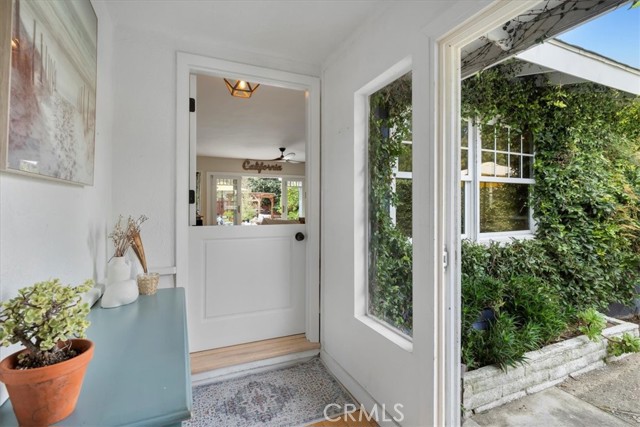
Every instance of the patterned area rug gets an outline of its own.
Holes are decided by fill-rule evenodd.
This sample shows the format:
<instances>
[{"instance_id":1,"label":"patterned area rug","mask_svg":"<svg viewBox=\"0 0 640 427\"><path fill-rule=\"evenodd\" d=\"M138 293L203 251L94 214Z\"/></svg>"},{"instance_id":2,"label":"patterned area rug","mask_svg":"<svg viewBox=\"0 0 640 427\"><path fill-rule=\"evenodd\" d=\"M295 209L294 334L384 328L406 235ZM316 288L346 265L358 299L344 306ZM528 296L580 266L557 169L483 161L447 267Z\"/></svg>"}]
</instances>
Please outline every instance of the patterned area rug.
<instances>
[{"instance_id":1,"label":"patterned area rug","mask_svg":"<svg viewBox=\"0 0 640 427\"><path fill-rule=\"evenodd\" d=\"M354 401L326 369L318 357L312 360L289 367L255 374L193 388L193 403L192 418L188 421L183 422L183 427L208 427L301 426L310 422L323 419L326 405L333 404L327 415L337 415L345 405Z\"/></svg>"}]
</instances>

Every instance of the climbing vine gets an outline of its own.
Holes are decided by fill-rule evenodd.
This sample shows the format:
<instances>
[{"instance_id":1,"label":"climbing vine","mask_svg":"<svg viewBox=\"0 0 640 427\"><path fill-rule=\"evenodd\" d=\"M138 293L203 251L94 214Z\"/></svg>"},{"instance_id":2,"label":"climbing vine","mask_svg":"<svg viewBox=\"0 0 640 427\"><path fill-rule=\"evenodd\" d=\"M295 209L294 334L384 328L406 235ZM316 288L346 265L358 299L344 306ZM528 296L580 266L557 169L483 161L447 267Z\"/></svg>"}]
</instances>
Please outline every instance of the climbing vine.
<instances>
[{"instance_id":1,"label":"climbing vine","mask_svg":"<svg viewBox=\"0 0 640 427\"><path fill-rule=\"evenodd\" d=\"M580 309L591 307L604 308L611 302L631 303L640 282L640 101L603 86L587 83L570 86L550 86L541 76L517 77L518 66L512 63L481 72L463 83L462 113L484 124L493 121L535 134L536 156L534 167L536 181L530 200L537 226L535 243L523 243L537 248L529 254L544 264L543 279L561 294L565 306ZM493 259L491 268L497 276L514 273L501 268L499 264L509 265L512 260L499 257ZM521 265L517 272L540 277L541 270L529 269ZM503 255L509 257L510 252L505 250Z\"/></svg>"},{"instance_id":2,"label":"climbing vine","mask_svg":"<svg viewBox=\"0 0 640 427\"><path fill-rule=\"evenodd\" d=\"M412 298L412 244L406 233L391 220L390 208L399 206L398 193L393 190L393 174L397 159L403 155L408 148L401 142L411 140L411 74L409 73L371 95L370 100L368 161L369 189L369 312L411 336L413 325Z\"/></svg>"}]
</instances>

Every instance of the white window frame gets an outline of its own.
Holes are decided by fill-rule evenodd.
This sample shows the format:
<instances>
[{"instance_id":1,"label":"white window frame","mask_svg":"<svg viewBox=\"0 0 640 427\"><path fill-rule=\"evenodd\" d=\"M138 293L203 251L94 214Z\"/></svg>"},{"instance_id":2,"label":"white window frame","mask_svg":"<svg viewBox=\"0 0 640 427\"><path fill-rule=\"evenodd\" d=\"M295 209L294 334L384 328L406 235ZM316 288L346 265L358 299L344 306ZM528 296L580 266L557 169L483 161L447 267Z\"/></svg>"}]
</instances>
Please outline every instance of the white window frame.
<instances>
[{"instance_id":1,"label":"white window frame","mask_svg":"<svg viewBox=\"0 0 640 427\"><path fill-rule=\"evenodd\" d=\"M464 203L465 211L465 218L460 219L464 224L465 233L461 234L461 238L481 242L507 242L513 239L527 239L535 237L536 225L533 216L533 208L528 206L529 224L529 230L523 230L496 232L480 232L480 183L485 182L492 182L508 184L518 184L535 185L535 178L490 177L481 175L482 159L482 140L480 128L470 119L462 119L467 122L468 130L468 175L463 175L460 170L460 182L465 186L465 198L460 200L461 207ZM505 152L494 147L491 151L501 154L510 154L509 150ZM535 146L531 158L532 165L535 158ZM460 155L462 158L462 146ZM522 151L517 155L522 155Z\"/></svg>"},{"instance_id":2,"label":"white window frame","mask_svg":"<svg viewBox=\"0 0 640 427\"><path fill-rule=\"evenodd\" d=\"M360 227L362 250L356 258L356 263L362 267L355 285L356 293L362 297L355 299L354 310L354 315L356 319L406 352L413 352L413 338L384 321L369 313L369 244L370 240L369 229L369 163L368 159L369 147L369 132L370 96L409 72L413 72L412 60L408 56L355 92L354 108L356 117L360 117L362 126L357 129L356 140L362 141L361 152L362 169L366 171L364 180L360 181L361 186L362 204ZM413 275L415 284L415 252ZM417 199L413 197L414 204Z\"/></svg>"},{"instance_id":3,"label":"white window frame","mask_svg":"<svg viewBox=\"0 0 640 427\"><path fill-rule=\"evenodd\" d=\"M396 179L405 179L412 180L413 174L412 172L404 171L399 171L399 158L396 158L395 164L392 171L392 182L391 184L393 193L397 192L396 191ZM396 212L397 208L393 203L390 207L390 216L393 224L396 225ZM402 144L412 145L412 141L402 141Z\"/></svg>"}]
</instances>

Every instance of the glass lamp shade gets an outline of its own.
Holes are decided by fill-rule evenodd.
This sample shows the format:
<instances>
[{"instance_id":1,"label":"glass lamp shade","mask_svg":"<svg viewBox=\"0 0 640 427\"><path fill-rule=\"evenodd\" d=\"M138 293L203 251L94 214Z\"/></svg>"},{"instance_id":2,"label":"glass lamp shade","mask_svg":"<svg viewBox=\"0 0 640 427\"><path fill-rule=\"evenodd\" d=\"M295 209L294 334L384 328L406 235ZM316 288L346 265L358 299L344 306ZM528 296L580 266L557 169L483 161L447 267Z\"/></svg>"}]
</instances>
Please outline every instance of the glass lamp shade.
<instances>
[{"instance_id":1,"label":"glass lamp shade","mask_svg":"<svg viewBox=\"0 0 640 427\"><path fill-rule=\"evenodd\" d=\"M250 83L243 80L229 80L225 78L224 80L227 87L231 95L235 97L246 98L250 98L255 90L261 85L257 84L254 85Z\"/></svg>"}]
</instances>

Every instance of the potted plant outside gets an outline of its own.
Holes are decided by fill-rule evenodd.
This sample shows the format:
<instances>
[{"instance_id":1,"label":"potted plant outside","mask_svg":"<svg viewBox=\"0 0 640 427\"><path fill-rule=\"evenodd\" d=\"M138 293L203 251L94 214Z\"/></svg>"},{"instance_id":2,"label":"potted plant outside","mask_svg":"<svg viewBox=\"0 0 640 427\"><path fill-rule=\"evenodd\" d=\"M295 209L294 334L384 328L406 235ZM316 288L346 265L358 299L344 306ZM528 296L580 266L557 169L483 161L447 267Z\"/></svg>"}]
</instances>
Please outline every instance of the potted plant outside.
<instances>
[{"instance_id":1,"label":"potted plant outside","mask_svg":"<svg viewBox=\"0 0 640 427\"><path fill-rule=\"evenodd\" d=\"M20 426L47 425L61 421L74 411L87 366L93 355L94 343L85 339L72 339L72 337L84 338L89 323L86 319L89 312L88 304L82 302L81 295L92 287L93 282L89 280L77 287L63 285L58 278L20 289L16 297L3 303L0 314L0 344L7 346L18 343L26 348L13 354L0 361L0 380L6 385L13 408Z\"/></svg>"}]
</instances>

